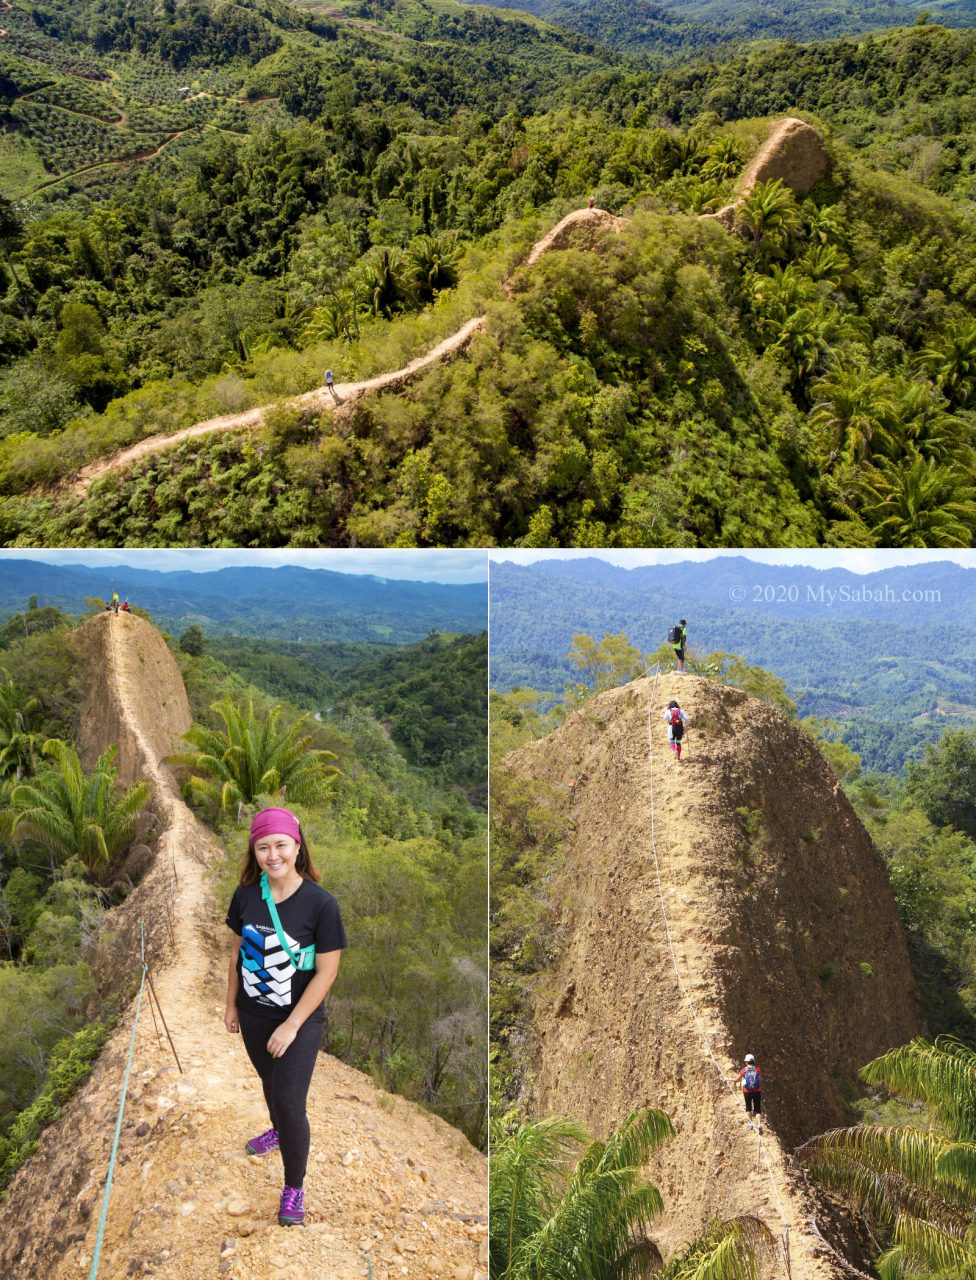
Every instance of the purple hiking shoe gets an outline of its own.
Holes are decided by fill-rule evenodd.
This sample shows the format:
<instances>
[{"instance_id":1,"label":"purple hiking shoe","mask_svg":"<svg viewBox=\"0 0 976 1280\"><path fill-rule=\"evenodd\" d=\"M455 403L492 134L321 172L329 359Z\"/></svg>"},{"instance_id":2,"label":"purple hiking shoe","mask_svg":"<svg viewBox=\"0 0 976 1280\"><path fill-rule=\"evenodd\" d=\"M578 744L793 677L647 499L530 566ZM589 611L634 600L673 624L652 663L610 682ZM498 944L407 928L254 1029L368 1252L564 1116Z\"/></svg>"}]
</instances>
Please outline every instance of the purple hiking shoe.
<instances>
[{"instance_id":1,"label":"purple hiking shoe","mask_svg":"<svg viewBox=\"0 0 976 1280\"><path fill-rule=\"evenodd\" d=\"M251 1155L263 1155L280 1148L277 1130L272 1128L259 1136L251 1139L245 1145L245 1150Z\"/></svg>"},{"instance_id":2,"label":"purple hiking shoe","mask_svg":"<svg viewBox=\"0 0 976 1280\"><path fill-rule=\"evenodd\" d=\"M279 1225L285 1226L298 1225L304 1225L305 1220L304 1199L304 1190L285 1186L281 1194L278 1218Z\"/></svg>"}]
</instances>

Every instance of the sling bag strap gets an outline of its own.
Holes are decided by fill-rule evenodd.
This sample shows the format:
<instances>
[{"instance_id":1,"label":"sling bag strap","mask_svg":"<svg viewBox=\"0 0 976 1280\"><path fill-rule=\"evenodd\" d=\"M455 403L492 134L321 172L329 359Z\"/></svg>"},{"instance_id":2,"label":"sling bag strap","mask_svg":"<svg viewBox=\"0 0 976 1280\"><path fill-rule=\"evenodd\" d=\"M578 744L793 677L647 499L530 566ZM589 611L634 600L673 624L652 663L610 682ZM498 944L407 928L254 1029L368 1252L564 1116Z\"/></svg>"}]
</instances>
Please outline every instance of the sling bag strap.
<instances>
[{"instance_id":1,"label":"sling bag strap","mask_svg":"<svg viewBox=\"0 0 976 1280\"><path fill-rule=\"evenodd\" d=\"M304 971L313 969L315 965L314 944L298 949L297 955L292 950L286 941L279 917L275 905L266 873L262 873L260 881L261 895L267 906L278 941L296 970Z\"/></svg>"}]
</instances>

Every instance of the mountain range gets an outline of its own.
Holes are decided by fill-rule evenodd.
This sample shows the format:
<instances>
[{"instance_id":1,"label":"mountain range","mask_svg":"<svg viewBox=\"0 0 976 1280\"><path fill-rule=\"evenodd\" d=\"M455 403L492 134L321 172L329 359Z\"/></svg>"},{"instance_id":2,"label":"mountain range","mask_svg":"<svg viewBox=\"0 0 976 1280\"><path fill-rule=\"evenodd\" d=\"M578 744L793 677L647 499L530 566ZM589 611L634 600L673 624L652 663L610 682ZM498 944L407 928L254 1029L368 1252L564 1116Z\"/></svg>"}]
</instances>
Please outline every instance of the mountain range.
<instances>
[{"instance_id":1,"label":"mountain range","mask_svg":"<svg viewBox=\"0 0 976 1280\"><path fill-rule=\"evenodd\" d=\"M579 678L579 669L566 659L575 632L600 637L622 632L645 653L659 648L680 616L687 619L691 652L730 651L781 676L800 713L836 719L844 728L844 737L879 766L898 767L949 724L974 722L973 680L976 675L976 571L947 561L897 567L868 574L762 564L732 555L707 561L623 569L595 557L539 561L529 565L491 563L491 667L493 688L505 690L520 686L555 692Z\"/></svg>"},{"instance_id":2,"label":"mountain range","mask_svg":"<svg viewBox=\"0 0 976 1280\"><path fill-rule=\"evenodd\" d=\"M432 632L479 633L487 626L487 584L444 584L408 581L293 566L225 568L208 572L147 570L123 566L92 568L11 559L0 562L0 613L8 615L24 608L30 596L38 595L40 605L54 605L70 613L82 614L86 597L110 598L113 590L149 612L160 625L176 633L194 622L213 635L237 634L306 641L376 641L400 645L416 642Z\"/></svg>"}]
</instances>

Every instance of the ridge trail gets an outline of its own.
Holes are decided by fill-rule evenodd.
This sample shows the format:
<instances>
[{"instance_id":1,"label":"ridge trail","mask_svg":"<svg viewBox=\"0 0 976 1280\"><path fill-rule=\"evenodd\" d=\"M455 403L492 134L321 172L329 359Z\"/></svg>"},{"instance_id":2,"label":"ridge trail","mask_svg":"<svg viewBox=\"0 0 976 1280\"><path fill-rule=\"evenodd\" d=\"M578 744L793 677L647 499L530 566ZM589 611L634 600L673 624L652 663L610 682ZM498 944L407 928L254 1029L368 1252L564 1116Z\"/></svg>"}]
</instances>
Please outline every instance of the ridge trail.
<instances>
[{"instance_id":1,"label":"ridge trail","mask_svg":"<svg viewBox=\"0 0 976 1280\"><path fill-rule=\"evenodd\" d=\"M55 487L82 498L96 480L191 439L223 431L256 429L263 425L268 414L275 409L314 409L338 415L361 398L381 391L400 387L436 364L463 352L488 321L484 314L471 319L446 338L399 369L358 382L335 384L335 399L324 386L295 397L232 414L214 417L171 433L149 436L128 447L89 463ZM774 129L742 175L734 201L717 213L701 215L731 228L735 211L759 182L778 175L798 193L808 188L826 172L827 158L818 134L811 126L796 118L786 117ZM531 268L544 254L567 246L580 226L606 227L619 235L631 221L599 208L584 208L570 212L535 244L518 267ZM503 283L503 291L510 296L511 278Z\"/></svg>"},{"instance_id":2,"label":"ridge trail","mask_svg":"<svg viewBox=\"0 0 976 1280\"><path fill-rule=\"evenodd\" d=\"M214 909L206 870L220 855L213 836L190 813L162 756L176 748L172 724L189 716L179 670L156 628L137 617L102 615L85 623L92 654L104 671L88 704L108 707L95 738L121 720L120 771L149 779L162 831L152 869L120 912L138 932L137 916L156 913L152 976L184 1070L180 1076L164 1036L157 1042L151 1017L141 1018L99 1280L145 1275L164 1280L307 1280L311 1275L357 1280L371 1271L376 1280L404 1277L485 1280L487 1163L459 1131L413 1104L375 1088L367 1076L324 1054L319 1056L309 1097L312 1149L306 1186L309 1218L306 1228L279 1228L275 1217L282 1176L280 1156L250 1157L243 1142L268 1127L263 1095L239 1037L228 1035L222 1024L228 934ZM127 1009L89 1079L43 1136L37 1153L14 1178L6 1204L9 1243L0 1248L0 1273L10 1280L77 1280L89 1267L133 1010ZM159 924L159 912L168 913L173 938ZM320 851L327 884L329 853ZM130 971L139 971L136 945Z\"/></svg>"}]
</instances>

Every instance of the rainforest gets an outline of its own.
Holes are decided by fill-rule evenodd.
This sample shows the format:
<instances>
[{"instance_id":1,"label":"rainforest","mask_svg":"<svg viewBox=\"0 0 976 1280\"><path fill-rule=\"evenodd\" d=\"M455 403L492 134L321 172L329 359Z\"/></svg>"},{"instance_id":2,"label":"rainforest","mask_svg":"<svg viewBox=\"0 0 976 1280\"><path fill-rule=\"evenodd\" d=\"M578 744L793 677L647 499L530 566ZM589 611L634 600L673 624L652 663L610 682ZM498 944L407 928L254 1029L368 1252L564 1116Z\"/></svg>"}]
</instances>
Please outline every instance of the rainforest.
<instances>
[{"instance_id":1,"label":"rainforest","mask_svg":"<svg viewBox=\"0 0 976 1280\"><path fill-rule=\"evenodd\" d=\"M321 6L33 1L4 9L0 56L2 302L0 306L0 531L7 545L714 546L971 546L975 529L976 283L972 210L976 184L974 32L931 22L814 42L741 38L676 59L608 46L523 13L417 0ZM786 114L812 125L825 150L826 172L811 183L742 180ZM567 213L593 212L539 256L529 253Z\"/></svg>"}]
</instances>

